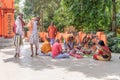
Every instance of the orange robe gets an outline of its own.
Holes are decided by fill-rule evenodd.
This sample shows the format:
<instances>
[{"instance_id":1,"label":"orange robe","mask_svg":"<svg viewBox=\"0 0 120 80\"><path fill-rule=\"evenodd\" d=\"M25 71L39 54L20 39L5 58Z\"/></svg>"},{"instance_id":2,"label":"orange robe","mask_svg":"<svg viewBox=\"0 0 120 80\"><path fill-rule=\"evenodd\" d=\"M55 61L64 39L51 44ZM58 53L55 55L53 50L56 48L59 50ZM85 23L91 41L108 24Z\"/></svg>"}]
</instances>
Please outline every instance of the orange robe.
<instances>
[{"instance_id":1,"label":"orange robe","mask_svg":"<svg viewBox=\"0 0 120 80\"><path fill-rule=\"evenodd\" d=\"M106 46L108 45L107 42L107 37L105 33L103 32L97 32L96 35L97 36L99 40L103 40Z\"/></svg>"},{"instance_id":2,"label":"orange robe","mask_svg":"<svg viewBox=\"0 0 120 80\"><path fill-rule=\"evenodd\" d=\"M57 39L59 39L62 44L62 33L58 32L57 31L56 38Z\"/></svg>"},{"instance_id":3,"label":"orange robe","mask_svg":"<svg viewBox=\"0 0 120 80\"><path fill-rule=\"evenodd\" d=\"M82 36L84 33L85 32L80 31L78 35L79 35L79 38L81 44L82 42Z\"/></svg>"},{"instance_id":4,"label":"orange robe","mask_svg":"<svg viewBox=\"0 0 120 80\"><path fill-rule=\"evenodd\" d=\"M46 41L47 36L48 38L48 33L46 32L39 32L39 35L42 41Z\"/></svg>"},{"instance_id":5,"label":"orange robe","mask_svg":"<svg viewBox=\"0 0 120 80\"><path fill-rule=\"evenodd\" d=\"M69 41L69 36L74 36L71 34L64 33L63 36L64 39L66 43Z\"/></svg>"},{"instance_id":6,"label":"orange robe","mask_svg":"<svg viewBox=\"0 0 120 80\"><path fill-rule=\"evenodd\" d=\"M27 33L27 37L29 38L32 32L33 24L33 20L34 22L35 18L30 19L32 20L27 24L27 26L29 30Z\"/></svg>"},{"instance_id":7,"label":"orange robe","mask_svg":"<svg viewBox=\"0 0 120 80\"><path fill-rule=\"evenodd\" d=\"M55 38L56 37L57 29L55 26L49 26L48 29L48 34L50 38Z\"/></svg>"}]
</instances>

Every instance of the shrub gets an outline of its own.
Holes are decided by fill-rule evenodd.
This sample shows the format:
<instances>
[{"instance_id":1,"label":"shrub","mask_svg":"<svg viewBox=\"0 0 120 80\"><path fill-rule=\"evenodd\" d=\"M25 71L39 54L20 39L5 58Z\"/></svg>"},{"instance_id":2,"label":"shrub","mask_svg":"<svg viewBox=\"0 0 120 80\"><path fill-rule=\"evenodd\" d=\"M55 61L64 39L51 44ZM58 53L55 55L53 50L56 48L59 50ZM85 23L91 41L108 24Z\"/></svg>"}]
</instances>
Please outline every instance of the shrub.
<instances>
[{"instance_id":1,"label":"shrub","mask_svg":"<svg viewBox=\"0 0 120 80\"><path fill-rule=\"evenodd\" d=\"M113 34L115 33L111 32L107 34L108 40L108 45L111 51L115 53L120 53L120 38L118 37L113 37Z\"/></svg>"}]
</instances>

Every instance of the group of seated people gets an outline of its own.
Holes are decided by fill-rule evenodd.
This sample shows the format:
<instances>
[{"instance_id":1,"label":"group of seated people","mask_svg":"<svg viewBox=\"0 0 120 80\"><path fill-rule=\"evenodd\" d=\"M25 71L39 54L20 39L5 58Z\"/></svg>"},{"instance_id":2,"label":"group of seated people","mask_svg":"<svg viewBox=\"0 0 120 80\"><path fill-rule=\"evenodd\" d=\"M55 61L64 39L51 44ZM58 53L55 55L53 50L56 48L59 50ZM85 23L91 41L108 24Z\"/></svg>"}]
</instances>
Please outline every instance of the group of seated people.
<instances>
[{"instance_id":1,"label":"group of seated people","mask_svg":"<svg viewBox=\"0 0 120 80\"><path fill-rule=\"evenodd\" d=\"M41 53L38 55L43 56L43 55L47 56L51 56L53 58L69 58L69 54L63 52L62 46L59 39L56 39L54 44L51 46L50 42L50 38L47 38L46 40L41 47Z\"/></svg>"},{"instance_id":2,"label":"group of seated people","mask_svg":"<svg viewBox=\"0 0 120 80\"><path fill-rule=\"evenodd\" d=\"M78 58L83 58L84 55L92 55L93 57L93 59L97 60L106 61L110 61L111 57L111 53L109 49L105 44L103 40L99 40L98 37L93 34L91 38L89 38L85 36L83 39L82 43L78 43L77 38L78 37L77 34L73 33L72 35L69 35L67 39L64 39L64 47L63 49L62 44L59 39L56 39L53 45L50 44L50 38L46 38L46 39L42 46L41 47L41 53L39 55L51 56L51 57L56 59L63 58L69 58L69 56L72 56ZM95 40L97 41L94 41Z\"/></svg>"}]
</instances>

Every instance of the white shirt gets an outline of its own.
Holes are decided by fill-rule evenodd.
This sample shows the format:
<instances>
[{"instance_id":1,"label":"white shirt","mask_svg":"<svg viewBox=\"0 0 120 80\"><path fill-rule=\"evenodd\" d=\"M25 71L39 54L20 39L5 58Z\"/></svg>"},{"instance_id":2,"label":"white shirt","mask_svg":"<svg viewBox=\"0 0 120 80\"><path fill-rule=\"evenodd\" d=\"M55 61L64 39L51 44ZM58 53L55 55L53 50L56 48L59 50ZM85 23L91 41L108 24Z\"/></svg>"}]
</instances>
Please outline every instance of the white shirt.
<instances>
[{"instance_id":1,"label":"white shirt","mask_svg":"<svg viewBox=\"0 0 120 80\"><path fill-rule=\"evenodd\" d=\"M34 21L33 23L33 27L32 34L37 34L38 32L38 24L37 26L38 21Z\"/></svg>"},{"instance_id":2,"label":"white shirt","mask_svg":"<svg viewBox=\"0 0 120 80\"><path fill-rule=\"evenodd\" d=\"M16 33L20 34L21 36L23 34L22 29L22 23L20 19L20 17L19 15L16 19L15 23L16 25Z\"/></svg>"}]
</instances>

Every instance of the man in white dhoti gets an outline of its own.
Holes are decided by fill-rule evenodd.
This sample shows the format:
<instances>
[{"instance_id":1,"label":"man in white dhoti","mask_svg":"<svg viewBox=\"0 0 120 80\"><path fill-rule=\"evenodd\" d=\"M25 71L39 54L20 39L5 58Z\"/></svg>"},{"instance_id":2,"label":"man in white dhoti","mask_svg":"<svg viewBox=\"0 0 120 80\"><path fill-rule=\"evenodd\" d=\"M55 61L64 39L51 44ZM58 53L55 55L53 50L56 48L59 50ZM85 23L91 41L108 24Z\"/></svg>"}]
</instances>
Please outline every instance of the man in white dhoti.
<instances>
[{"instance_id":1,"label":"man in white dhoti","mask_svg":"<svg viewBox=\"0 0 120 80\"><path fill-rule=\"evenodd\" d=\"M31 33L30 38L29 42L30 40L30 45L32 53L31 56L32 58L34 56L33 47L33 43L35 46L36 51L35 54L38 55L39 43L38 29L38 28L40 17L36 17L34 21L33 22L32 32Z\"/></svg>"},{"instance_id":2,"label":"man in white dhoti","mask_svg":"<svg viewBox=\"0 0 120 80\"><path fill-rule=\"evenodd\" d=\"M16 33L14 37L14 44L16 48L16 53L14 57L20 57L20 47L23 43L22 37L23 33L23 27L25 24L22 18L23 18L23 14L19 13L17 17L15 22L16 28Z\"/></svg>"}]
</instances>

